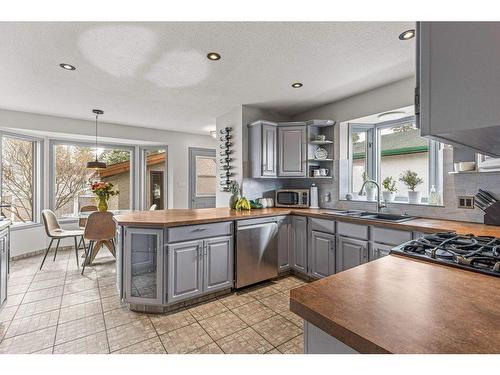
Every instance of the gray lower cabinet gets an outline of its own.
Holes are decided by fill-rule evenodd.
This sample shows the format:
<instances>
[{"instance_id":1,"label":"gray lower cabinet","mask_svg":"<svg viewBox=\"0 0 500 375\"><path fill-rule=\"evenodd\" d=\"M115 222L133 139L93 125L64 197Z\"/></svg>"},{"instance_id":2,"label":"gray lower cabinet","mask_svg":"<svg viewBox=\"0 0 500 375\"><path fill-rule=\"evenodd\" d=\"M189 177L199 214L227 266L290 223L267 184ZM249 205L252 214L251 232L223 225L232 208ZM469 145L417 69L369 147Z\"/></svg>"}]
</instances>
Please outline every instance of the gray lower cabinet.
<instances>
[{"instance_id":1,"label":"gray lower cabinet","mask_svg":"<svg viewBox=\"0 0 500 375\"><path fill-rule=\"evenodd\" d=\"M126 274L124 278L124 297L126 302L140 304L153 304L158 305L162 303L163 295L163 229L135 228L125 228L124 259L124 271Z\"/></svg>"},{"instance_id":2,"label":"gray lower cabinet","mask_svg":"<svg viewBox=\"0 0 500 375\"><path fill-rule=\"evenodd\" d=\"M291 246L292 242L290 238L291 226L289 217L278 218L278 271L281 272L289 270L291 267L291 261L293 253Z\"/></svg>"},{"instance_id":3,"label":"gray lower cabinet","mask_svg":"<svg viewBox=\"0 0 500 375\"><path fill-rule=\"evenodd\" d=\"M389 245L377 243L373 243L370 249L370 261L378 259L388 255L393 247L395 247L393 245Z\"/></svg>"},{"instance_id":4,"label":"gray lower cabinet","mask_svg":"<svg viewBox=\"0 0 500 375\"><path fill-rule=\"evenodd\" d=\"M232 236L224 236L202 240L190 241L171 244L168 245L168 279L167 283L168 287L167 299L168 303L171 303L192 298L207 293L211 293L220 290L232 287L233 283L233 249Z\"/></svg>"},{"instance_id":5,"label":"gray lower cabinet","mask_svg":"<svg viewBox=\"0 0 500 375\"><path fill-rule=\"evenodd\" d=\"M306 128L305 123L304 125L292 126L283 126L278 127L278 153L279 157L278 168L278 176L283 177L306 177L307 151Z\"/></svg>"},{"instance_id":6,"label":"gray lower cabinet","mask_svg":"<svg viewBox=\"0 0 500 375\"><path fill-rule=\"evenodd\" d=\"M338 242L336 250L336 272L340 272L346 270L350 268L355 267L368 261L368 241L361 240L340 236L338 236Z\"/></svg>"},{"instance_id":7,"label":"gray lower cabinet","mask_svg":"<svg viewBox=\"0 0 500 375\"><path fill-rule=\"evenodd\" d=\"M309 267L309 272L310 276L318 278L326 277L335 273L335 235L316 231L311 231L311 245L309 249L310 256L309 257L310 262Z\"/></svg>"},{"instance_id":8,"label":"gray lower cabinet","mask_svg":"<svg viewBox=\"0 0 500 375\"><path fill-rule=\"evenodd\" d=\"M292 234L290 237L292 241L292 268L298 272L307 273L307 218L299 216L292 216Z\"/></svg>"},{"instance_id":9,"label":"gray lower cabinet","mask_svg":"<svg viewBox=\"0 0 500 375\"><path fill-rule=\"evenodd\" d=\"M8 282L9 262L9 228L0 231L0 307L3 305L7 298L7 286Z\"/></svg>"}]
</instances>

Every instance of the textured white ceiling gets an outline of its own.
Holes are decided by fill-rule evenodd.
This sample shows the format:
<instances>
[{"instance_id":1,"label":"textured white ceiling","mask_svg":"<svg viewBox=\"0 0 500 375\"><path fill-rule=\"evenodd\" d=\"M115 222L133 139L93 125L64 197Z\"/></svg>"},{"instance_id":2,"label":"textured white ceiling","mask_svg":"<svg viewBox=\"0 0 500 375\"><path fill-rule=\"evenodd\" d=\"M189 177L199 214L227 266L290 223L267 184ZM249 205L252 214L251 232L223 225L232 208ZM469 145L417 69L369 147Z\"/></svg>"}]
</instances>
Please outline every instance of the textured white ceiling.
<instances>
[{"instance_id":1,"label":"textured white ceiling","mask_svg":"<svg viewBox=\"0 0 500 375\"><path fill-rule=\"evenodd\" d=\"M102 108L105 112L103 121L148 127L200 133L205 133L215 125L215 117L241 104L257 106L292 115L414 74L414 40L402 42L398 38L399 33L415 26L409 22L333 22L317 23L235 22L87 23L4 23L0 24L0 108L86 119L92 119L91 108ZM212 50L223 55L220 61L209 61L205 56ZM57 66L63 62L76 65L77 71L66 71ZM297 80L304 83L303 89L293 89L290 85Z\"/></svg>"}]
</instances>

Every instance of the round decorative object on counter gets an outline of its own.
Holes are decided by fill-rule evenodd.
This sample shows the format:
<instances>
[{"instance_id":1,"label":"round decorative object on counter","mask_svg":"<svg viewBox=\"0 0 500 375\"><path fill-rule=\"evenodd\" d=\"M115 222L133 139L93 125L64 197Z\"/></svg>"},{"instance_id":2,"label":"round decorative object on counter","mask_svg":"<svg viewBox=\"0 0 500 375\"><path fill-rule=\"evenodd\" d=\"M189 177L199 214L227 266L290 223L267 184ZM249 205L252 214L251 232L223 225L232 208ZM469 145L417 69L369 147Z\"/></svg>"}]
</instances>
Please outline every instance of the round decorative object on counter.
<instances>
[{"instance_id":1,"label":"round decorative object on counter","mask_svg":"<svg viewBox=\"0 0 500 375\"><path fill-rule=\"evenodd\" d=\"M314 152L314 157L317 159L327 159L328 155L328 153L326 149L322 147L317 147Z\"/></svg>"}]
</instances>

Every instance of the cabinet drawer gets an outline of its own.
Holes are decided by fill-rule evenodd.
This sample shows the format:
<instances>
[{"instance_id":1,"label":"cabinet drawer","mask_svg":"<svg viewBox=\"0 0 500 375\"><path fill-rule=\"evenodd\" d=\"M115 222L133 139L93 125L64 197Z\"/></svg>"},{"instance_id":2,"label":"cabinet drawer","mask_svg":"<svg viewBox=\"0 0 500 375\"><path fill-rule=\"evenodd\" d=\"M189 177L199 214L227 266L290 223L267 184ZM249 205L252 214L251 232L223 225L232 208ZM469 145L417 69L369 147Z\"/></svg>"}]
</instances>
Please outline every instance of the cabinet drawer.
<instances>
[{"instance_id":1,"label":"cabinet drawer","mask_svg":"<svg viewBox=\"0 0 500 375\"><path fill-rule=\"evenodd\" d=\"M372 238L373 242L391 245L398 245L411 240L412 238L412 233L408 231L404 231L400 230L384 228L377 227L373 227Z\"/></svg>"},{"instance_id":2,"label":"cabinet drawer","mask_svg":"<svg viewBox=\"0 0 500 375\"><path fill-rule=\"evenodd\" d=\"M337 224L337 232L339 235L348 237L368 240L369 234L368 226L364 225L344 222L339 221Z\"/></svg>"},{"instance_id":3,"label":"cabinet drawer","mask_svg":"<svg viewBox=\"0 0 500 375\"><path fill-rule=\"evenodd\" d=\"M317 231L325 233L329 233L334 234L335 232L335 221L315 218L311 218L310 220L311 226L311 230L313 231Z\"/></svg>"},{"instance_id":4,"label":"cabinet drawer","mask_svg":"<svg viewBox=\"0 0 500 375\"><path fill-rule=\"evenodd\" d=\"M203 224L198 225L184 226L178 227L168 228L168 243L186 241L205 238L221 236L228 235L232 235L232 222L222 222L220 223L216 223L203 225Z\"/></svg>"}]
</instances>

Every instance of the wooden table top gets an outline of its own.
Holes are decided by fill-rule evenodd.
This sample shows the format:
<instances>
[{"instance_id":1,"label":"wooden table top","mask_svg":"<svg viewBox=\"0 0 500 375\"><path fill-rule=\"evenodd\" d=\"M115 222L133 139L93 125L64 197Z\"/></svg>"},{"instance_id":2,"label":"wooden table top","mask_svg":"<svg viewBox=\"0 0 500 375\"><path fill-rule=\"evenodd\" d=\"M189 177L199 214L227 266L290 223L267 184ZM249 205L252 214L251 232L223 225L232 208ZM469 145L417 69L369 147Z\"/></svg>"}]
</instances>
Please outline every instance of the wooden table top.
<instances>
[{"instance_id":1,"label":"wooden table top","mask_svg":"<svg viewBox=\"0 0 500 375\"><path fill-rule=\"evenodd\" d=\"M496 226L474 223L447 220L420 218L398 223L336 215L331 214L332 210L320 209L298 209L278 208L256 209L249 211L238 211L227 208L209 208L207 209L174 209L151 211L132 211L113 216L117 223L124 226L153 227L166 227L209 223L263 217L292 214L297 215L314 217L372 225L404 230L427 232L452 231L463 234L474 234L478 236L491 236L500 237L500 226Z\"/></svg>"},{"instance_id":2,"label":"wooden table top","mask_svg":"<svg viewBox=\"0 0 500 375\"><path fill-rule=\"evenodd\" d=\"M391 255L339 273L292 290L290 296L290 310L361 353L500 353L500 278L397 256Z\"/></svg>"}]
</instances>

